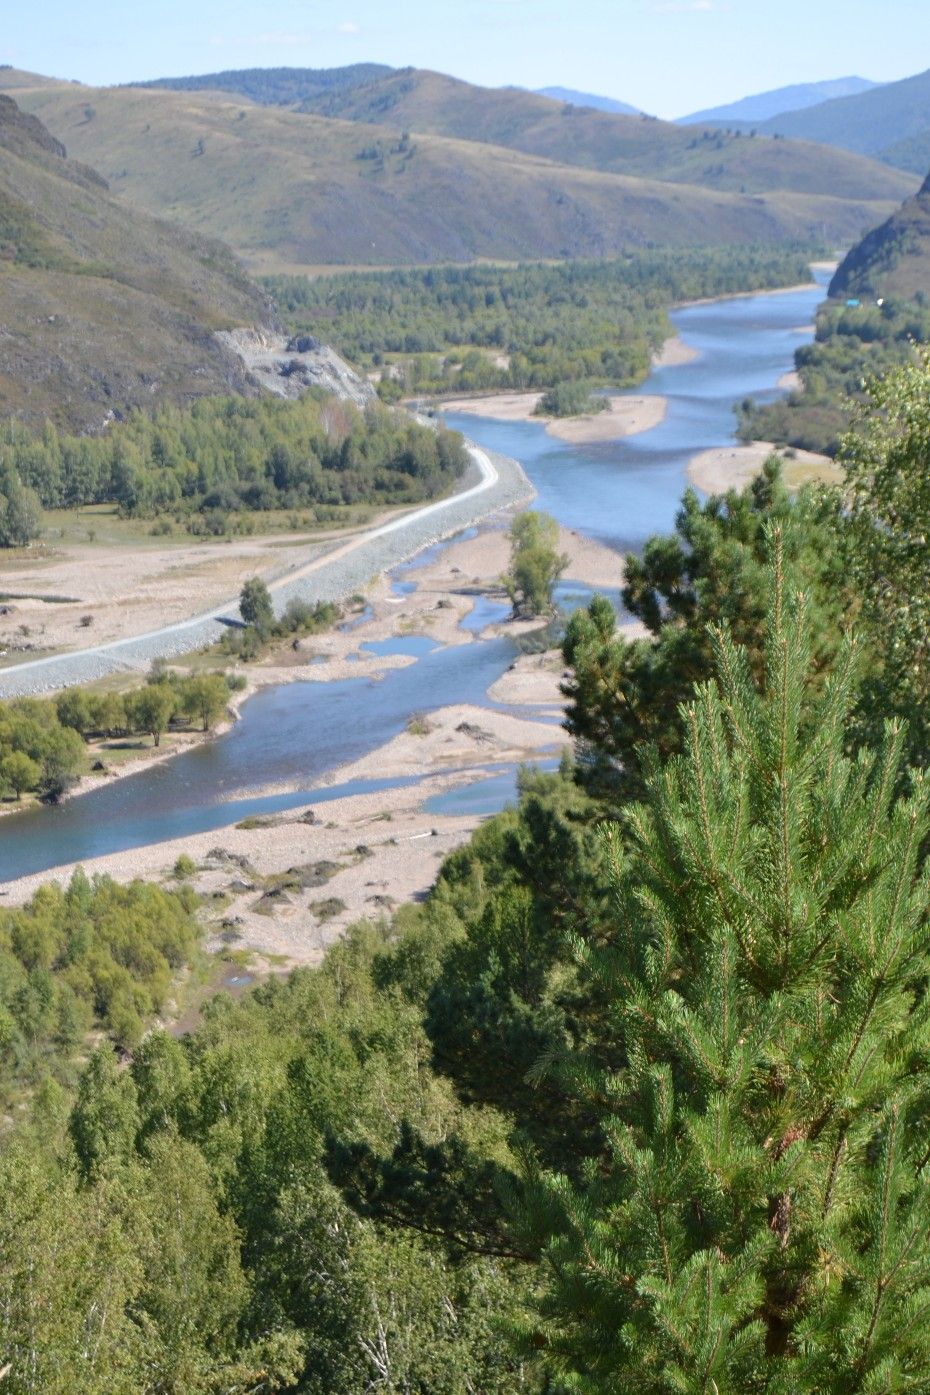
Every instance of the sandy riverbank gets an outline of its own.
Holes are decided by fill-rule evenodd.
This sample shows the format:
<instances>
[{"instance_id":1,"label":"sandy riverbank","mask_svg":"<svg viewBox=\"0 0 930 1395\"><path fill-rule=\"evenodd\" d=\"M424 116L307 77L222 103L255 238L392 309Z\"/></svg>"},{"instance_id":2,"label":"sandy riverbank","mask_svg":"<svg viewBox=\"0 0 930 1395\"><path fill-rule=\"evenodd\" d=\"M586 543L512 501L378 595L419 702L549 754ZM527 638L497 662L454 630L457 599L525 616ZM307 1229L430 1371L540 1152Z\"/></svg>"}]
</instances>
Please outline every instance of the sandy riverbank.
<instances>
[{"instance_id":1,"label":"sandy riverbank","mask_svg":"<svg viewBox=\"0 0 930 1395\"><path fill-rule=\"evenodd\" d=\"M535 415L543 394L539 392L503 393L447 400L441 404L441 411L484 417L507 422L537 422L544 425L548 435L573 444L582 444L610 441L647 431L661 423L667 411L667 403L663 397L652 395L611 396L608 410L569 418L557 418Z\"/></svg>"},{"instance_id":2,"label":"sandy riverbank","mask_svg":"<svg viewBox=\"0 0 930 1395\"><path fill-rule=\"evenodd\" d=\"M477 707L457 706L429 715L426 734L403 733L382 749L329 777L328 784L354 778L423 775L417 786L365 794L301 808L246 828L232 826L85 861L87 874L107 874L122 882L138 877L171 882L173 865L182 852L199 866L190 883L205 897L221 892L226 899L219 915L207 914L207 948L213 950L229 945L279 959L278 967L317 961L329 943L356 919L389 914L394 907L428 893L442 858L468 838L481 819L476 815L440 816L422 810L427 797L494 772L495 765L534 758L566 740L559 727ZM20 879L7 887L1 905L21 904L46 880L68 878L70 867ZM275 879L292 872L283 894L273 894Z\"/></svg>"},{"instance_id":3,"label":"sandy riverbank","mask_svg":"<svg viewBox=\"0 0 930 1395\"><path fill-rule=\"evenodd\" d=\"M199 891L225 890L233 899L210 931L210 945L218 948L223 934L236 933L235 944L260 956L283 955L288 963L312 962L352 920L384 911L429 890L441 858L468 838L480 820L475 816L431 816L420 807L429 794L480 778L489 768L549 754L567 739L552 717L562 702L558 687L563 667L559 653L520 656L492 688L492 701L515 706L513 713L458 706L427 714L426 723L319 781L322 787L373 776L419 776L418 786L321 804L312 826L289 814L267 827L240 829L233 827L89 860L86 869L126 880L139 876L170 879L171 868L182 851L203 866L193 882ZM361 645L396 635L425 634L446 645L476 642L460 625L480 594L492 590L509 557L508 516L501 516L470 537L453 542L408 575L417 585L412 594L397 596L388 577L378 578L369 589L370 618L348 630L336 630L301 641L298 649L281 650L266 663L245 669L250 689L236 696L236 707L265 684L364 676L377 679L391 668L415 662L410 656L371 656ZM593 586L622 584L622 558L572 530L561 530L560 545L569 557L570 578ZM273 878L309 861L340 864L325 886L299 888L254 908ZM68 877L71 866L10 882L0 904L19 904L44 881ZM247 860L255 875L243 877L237 864L213 866L207 854L218 847ZM504 621L493 629L513 634L532 626ZM342 902L342 909L319 912L323 900ZM230 890L231 882L247 881L246 890ZM362 844L371 851L361 855L352 851ZM280 793L278 786L255 793Z\"/></svg>"},{"instance_id":4,"label":"sandy riverbank","mask_svg":"<svg viewBox=\"0 0 930 1395\"><path fill-rule=\"evenodd\" d=\"M376 682L389 672L415 663L413 655L375 655L362 647L369 642L418 633L445 645L472 643L472 634L460 627L480 596L488 595L507 603L497 581L509 561L508 518L502 517L480 530L476 536L448 544L428 566L415 569L416 591L398 598L388 577L378 577L369 588L367 599L370 617L362 623L350 616L350 626L299 639L295 645L283 644L257 665L236 666L217 656L215 665L245 678L246 688L232 695L227 716L207 735L194 731L167 732L156 749L147 736L126 738L134 748L127 754L125 740L94 742L88 751L88 760L104 762L105 771L85 774L67 797L73 798L167 760L201 743L220 739L231 726L247 699L264 687L299 682L327 682L363 677ZM568 557L567 576L588 586L618 588L623 582L622 558L615 551L573 530L561 529L558 548ZM532 623L508 621L494 628L513 636L534 627ZM0 817L15 817L22 807L11 801L0 804ZM495 700L524 702L524 698L508 698L495 695Z\"/></svg>"},{"instance_id":5,"label":"sandy riverbank","mask_svg":"<svg viewBox=\"0 0 930 1395\"><path fill-rule=\"evenodd\" d=\"M653 355L652 364L653 368L662 368L682 365L692 362L701 356L699 351L686 343L680 336L675 335L668 338L657 353Z\"/></svg>"},{"instance_id":6,"label":"sandy riverbank","mask_svg":"<svg viewBox=\"0 0 930 1395\"><path fill-rule=\"evenodd\" d=\"M389 915L396 906L426 896L446 855L467 841L482 819L474 814L440 815L422 808L430 796L493 774L503 765L557 755L568 739L554 718L563 702L558 689L564 666L558 651L518 656L488 693L493 702L514 707L512 712L459 704L426 714L426 722L320 781L321 788L368 777L418 777L414 786L307 805L247 828L232 826L88 860L85 870L127 881L140 876L173 885L172 868L182 852L198 865L191 884L206 897L223 896L221 910L204 909L206 945L210 951L233 948L249 951L257 974L319 961L328 946L356 919ZM282 651L269 663L247 670L251 692L266 683L318 680L359 673L359 662L373 678L389 667L414 661L407 657L349 659L366 641L411 633L428 634L444 643L475 643L458 624L474 605L476 588L492 586L509 559L506 515L485 525L476 536L455 541L408 575L418 586L410 595L398 596L385 576L370 587L371 617L355 628L311 637L299 651ZM572 530L561 530L560 547L568 554L570 578L593 586L622 584L622 558ZM71 866L20 879L6 886L0 905L22 904L45 880L68 878ZM493 628L510 634L527 627L505 622Z\"/></svg>"},{"instance_id":7,"label":"sandy riverbank","mask_svg":"<svg viewBox=\"0 0 930 1395\"><path fill-rule=\"evenodd\" d=\"M733 445L707 450L696 454L689 463L687 473L689 481L707 494L722 493L730 489L741 489L760 471L766 459L774 453L782 456L784 479L789 488L795 489L808 482L838 483L842 476L842 471L831 458L812 452L794 449L789 455L781 448L767 442L753 442L743 445Z\"/></svg>"}]
</instances>

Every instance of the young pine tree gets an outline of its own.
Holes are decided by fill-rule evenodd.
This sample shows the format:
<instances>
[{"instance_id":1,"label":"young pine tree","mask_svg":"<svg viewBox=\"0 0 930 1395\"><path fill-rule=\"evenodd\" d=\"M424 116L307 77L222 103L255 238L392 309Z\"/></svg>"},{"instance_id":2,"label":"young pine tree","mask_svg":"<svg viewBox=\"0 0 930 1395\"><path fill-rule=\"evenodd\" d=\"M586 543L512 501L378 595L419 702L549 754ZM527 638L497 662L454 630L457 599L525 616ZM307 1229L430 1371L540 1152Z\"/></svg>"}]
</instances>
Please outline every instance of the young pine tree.
<instances>
[{"instance_id":1,"label":"young pine tree","mask_svg":"<svg viewBox=\"0 0 930 1395\"><path fill-rule=\"evenodd\" d=\"M809 721L808 648L801 599L786 600L778 534L762 681L754 682L748 657L724 632L715 633L716 676L684 711L684 753L646 771L646 800L627 812L627 838L605 829L614 892L615 933L608 949L579 948L583 970L608 989L623 1065L610 1074L590 1060L552 1064L600 1111L604 1147L577 1184L550 1171L531 1179L520 1202L520 1223L542 1251L549 1277L533 1339L561 1367L573 1391L640 1395L787 1395L930 1390L930 1088L927 987L930 964L927 878L920 865L926 831L927 780L915 776L909 799L895 798L903 732L889 725L879 748L849 760L843 748L857 658L848 644Z\"/></svg>"}]
</instances>

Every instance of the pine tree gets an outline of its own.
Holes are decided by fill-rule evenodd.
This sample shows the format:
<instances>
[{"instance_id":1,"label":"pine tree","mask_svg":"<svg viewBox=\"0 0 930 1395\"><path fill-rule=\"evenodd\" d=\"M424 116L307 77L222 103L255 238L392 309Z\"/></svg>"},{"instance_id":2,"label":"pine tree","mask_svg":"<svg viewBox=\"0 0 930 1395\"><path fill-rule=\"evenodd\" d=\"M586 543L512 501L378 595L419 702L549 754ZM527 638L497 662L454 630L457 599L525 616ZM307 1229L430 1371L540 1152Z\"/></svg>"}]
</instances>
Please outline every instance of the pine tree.
<instances>
[{"instance_id":1,"label":"pine tree","mask_svg":"<svg viewBox=\"0 0 930 1395\"><path fill-rule=\"evenodd\" d=\"M740 493L734 490L701 502L693 490L686 490L673 533L650 537L641 556L630 554L624 560L623 604L649 633L631 640L616 630L616 617L605 597L595 597L588 608L571 616L562 652L571 672L561 689L568 700L566 727L576 741L579 776L591 793L612 799L638 797L642 790L641 750L653 745L663 758L682 750L681 705L689 700L694 685L710 678L713 660L710 625L725 624L736 641L748 648L754 673L762 671L761 639L769 601L767 536L772 527L782 527L785 553L807 592L814 683L833 663L843 626L855 612L858 593L850 586L846 536L838 493L809 488L793 498L784 485L780 460L775 455Z\"/></svg>"},{"instance_id":2,"label":"pine tree","mask_svg":"<svg viewBox=\"0 0 930 1395\"><path fill-rule=\"evenodd\" d=\"M625 828L604 829L615 907L609 946L578 945L582 971L609 992L621 1066L609 1072L591 1058L540 1064L562 1074L600 1113L604 1146L577 1182L550 1172L529 1179L518 1209L527 1241L541 1246L549 1276L533 1335L579 1391L726 1395L930 1391L930 1175L927 981L930 968L927 877L921 869L921 844L927 833L927 780L913 775L909 797L896 798L903 732L890 724L879 747L850 759L844 752L844 732L854 694L857 657L850 642L810 714L809 645L800 596L788 599L777 532L763 676L755 681L748 655L722 630L714 634L716 676L683 712L683 754L647 768L645 801L628 809Z\"/></svg>"}]
</instances>

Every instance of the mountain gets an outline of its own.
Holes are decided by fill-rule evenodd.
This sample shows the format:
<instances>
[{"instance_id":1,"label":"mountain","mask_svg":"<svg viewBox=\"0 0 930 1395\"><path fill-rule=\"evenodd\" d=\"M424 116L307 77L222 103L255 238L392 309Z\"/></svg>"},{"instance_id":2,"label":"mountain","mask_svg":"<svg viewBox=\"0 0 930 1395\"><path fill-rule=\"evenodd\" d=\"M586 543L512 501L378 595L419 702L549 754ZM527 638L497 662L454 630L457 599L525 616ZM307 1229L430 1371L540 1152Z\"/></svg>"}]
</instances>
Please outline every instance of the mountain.
<instances>
[{"instance_id":1,"label":"mountain","mask_svg":"<svg viewBox=\"0 0 930 1395\"><path fill-rule=\"evenodd\" d=\"M37 423L49 418L68 428L99 428L110 414L162 398L181 400L207 393L249 388L238 360L213 337L218 330L269 322L270 314L263 296L247 279L226 248L115 201L99 173L66 157L65 149L34 116L27 114L8 96L0 94L0 416Z\"/></svg>"},{"instance_id":2,"label":"mountain","mask_svg":"<svg viewBox=\"0 0 930 1395\"><path fill-rule=\"evenodd\" d=\"M136 87L165 89L179 91L201 91L207 89L237 94L263 105L292 105L368 84L394 72L389 66L375 63L360 63L344 67L329 69L286 68L233 70L197 76L166 78L130 84Z\"/></svg>"},{"instance_id":3,"label":"mountain","mask_svg":"<svg viewBox=\"0 0 930 1395\"><path fill-rule=\"evenodd\" d=\"M802 110L835 98L854 96L873 89L879 85L861 77L851 76L842 78L812 83L792 85L748 96L736 102L696 112L678 119L679 124L747 124L766 120L784 113Z\"/></svg>"},{"instance_id":4,"label":"mountain","mask_svg":"<svg viewBox=\"0 0 930 1395\"><path fill-rule=\"evenodd\" d=\"M409 68L389 70L367 82L350 80L352 69L331 70L337 77L326 86L327 72L308 71L305 86L315 90L295 105L304 113L503 147L580 168L747 194L760 194L780 190L858 200L898 202L914 190L918 182L856 157L808 143L753 140L708 127L700 131L646 117L619 114L569 104L517 88L485 89L436 72ZM206 93L216 74L184 81L190 91L196 83ZM242 92L253 86L254 72L243 73ZM292 90L270 86L269 92Z\"/></svg>"},{"instance_id":5,"label":"mountain","mask_svg":"<svg viewBox=\"0 0 930 1395\"><path fill-rule=\"evenodd\" d=\"M791 138L817 141L878 158L921 175L925 173L928 163L926 155L930 145L930 70L900 81L886 84L854 96L837 98L802 111L787 113L762 123L759 130Z\"/></svg>"},{"instance_id":6,"label":"mountain","mask_svg":"<svg viewBox=\"0 0 930 1395\"><path fill-rule=\"evenodd\" d=\"M368 84L349 88L303 102L301 110L330 118L391 125L402 130L490 144L586 169L752 194L781 190L854 199L902 199L916 187L881 167L809 144L753 140L709 128L699 131L640 115L633 117L569 105L517 89L486 89L429 70L401 69Z\"/></svg>"},{"instance_id":7,"label":"mountain","mask_svg":"<svg viewBox=\"0 0 930 1395\"><path fill-rule=\"evenodd\" d=\"M816 190L818 171L831 170L844 196L786 189L750 195L576 167L490 144L398 130L231 100L221 94L126 88L93 89L64 84L19 90L19 98L81 157L96 165L125 199L229 242L255 271L305 270L325 266L403 265L480 259L505 260L611 256L635 245L679 245L817 238L848 242L887 216L917 182L890 169L812 147L807 181ZM654 132L663 124L591 112L580 117L620 123L636 132ZM746 139L728 145L734 179L740 158L752 169L755 143ZM793 146L759 141L767 158L793 157ZM545 98L528 98L558 113L565 110ZM715 148L699 158L722 161L724 152ZM668 127L677 143L690 138L678 127ZM473 110L472 90L463 84L466 109ZM640 167L650 167L645 148L639 151ZM577 118L556 116L567 126Z\"/></svg>"},{"instance_id":8,"label":"mountain","mask_svg":"<svg viewBox=\"0 0 930 1395\"><path fill-rule=\"evenodd\" d=\"M615 99L557 86L535 89L534 95L543 96L562 103L604 111L614 114L639 115L640 109Z\"/></svg>"},{"instance_id":9,"label":"mountain","mask_svg":"<svg viewBox=\"0 0 930 1395\"><path fill-rule=\"evenodd\" d=\"M836 271L828 293L834 297L893 297L912 301L920 294L930 298L930 175L920 191L879 227L869 232L847 255Z\"/></svg>"}]
</instances>

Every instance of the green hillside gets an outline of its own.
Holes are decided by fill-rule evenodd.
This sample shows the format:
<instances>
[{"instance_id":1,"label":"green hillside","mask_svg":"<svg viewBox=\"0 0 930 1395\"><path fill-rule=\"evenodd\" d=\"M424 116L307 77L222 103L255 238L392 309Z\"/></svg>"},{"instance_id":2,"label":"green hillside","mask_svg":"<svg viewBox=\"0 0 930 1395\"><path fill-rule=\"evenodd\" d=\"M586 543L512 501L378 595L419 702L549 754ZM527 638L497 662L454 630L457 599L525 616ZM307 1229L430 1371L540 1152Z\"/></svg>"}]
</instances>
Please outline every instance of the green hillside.
<instances>
[{"instance_id":1,"label":"green hillside","mask_svg":"<svg viewBox=\"0 0 930 1395\"><path fill-rule=\"evenodd\" d=\"M109 413L162 398L181 399L245 386L241 370L212 337L215 330L269 319L263 295L250 283L224 247L134 211L113 199L97 173L66 158L63 148L35 118L21 111L9 96L0 96L0 379L0 414L27 421L52 420L79 428L101 425Z\"/></svg>"},{"instance_id":2,"label":"green hillside","mask_svg":"<svg viewBox=\"0 0 930 1395\"><path fill-rule=\"evenodd\" d=\"M926 153L930 139L930 74L929 70L903 80L883 85L858 95L836 98L805 110L780 115L762 124L759 129L798 139L818 141L884 160L921 175L926 172L928 161Z\"/></svg>"},{"instance_id":3,"label":"green hillside","mask_svg":"<svg viewBox=\"0 0 930 1395\"><path fill-rule=\"evenodd\" d=\"M886 222L866 235L859 244L852 248L836 272L830 287L831 297L891 297L908 301L923 297L930 298L930 176L919 193L908 201Z\"/></svg>"},{"instance_id":4,"label":"green hillside","mask_svg":"<svg viewBox=\"0 0 930 1395\"><path fill-rule=\"evenodd\" d=\"M818 309L815 340L797 350L795 357L799 380L798 388L774 403L745 401L740 409L742 436L835 454L858 406L864 401L864 383L914 359L914 345L930 342L930 176L921 190L880 226L870 231L851 249L838 268L829 287L829 299Z\"/></svg>"},{"instance_id":5,"label":"green hillside","mask_svg":"<svg viewBox=\"0 0 930 1395\"><path fill-rule=\"evenodd\" d=\"M752 196L572 167L500 147L337 120L203 94L137 89L94 89L65 84L20 89L20 99L81 158L93 163L126 199L230 243L254 269L269 273L330 265L377 266L490 259L506 261L610 256L642 244L698 245L807 239L848 242L886 217L901 200L895 173L885 189L866 188L856 198L783 190Z\"/></svg>"},{"instance_id":6,"label":"green hillside","mask_svg":"<svg viewBox=\"0 0 930 1395\"><path fill-rule=\"evenodd\" d=\"M325 116L374 123L387 123L417 133L428 133L512 148L561 163L606 172L692 184L703 188L753 193L782 189L854 199L904 198L913 188L902 175L863 159L812 144L755 139L742 134L680 126L643 116L630 116L581 107L517 89L486 89L434 72L409 69L394 71L366 85L347 87L304 101L301 109Z\"/></svg>"}]
</instances>

